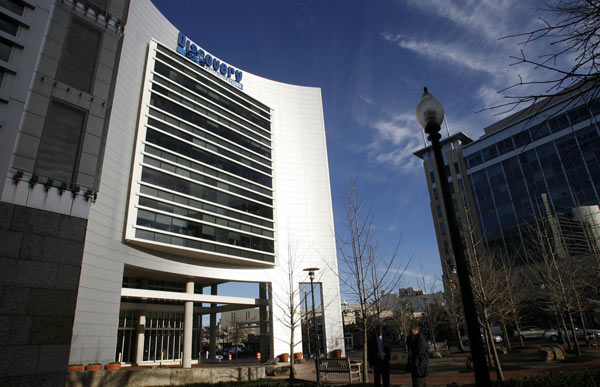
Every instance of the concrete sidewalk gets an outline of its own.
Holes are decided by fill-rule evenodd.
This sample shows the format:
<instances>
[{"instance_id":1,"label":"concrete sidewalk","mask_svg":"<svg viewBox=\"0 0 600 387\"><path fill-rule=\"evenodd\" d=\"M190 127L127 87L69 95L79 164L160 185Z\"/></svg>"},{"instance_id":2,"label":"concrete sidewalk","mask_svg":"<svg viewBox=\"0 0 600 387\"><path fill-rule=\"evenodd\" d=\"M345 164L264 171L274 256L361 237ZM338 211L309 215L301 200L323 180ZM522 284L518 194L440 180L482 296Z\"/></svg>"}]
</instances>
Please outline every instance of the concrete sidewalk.
<instances>
[{"instance_id":1,"label":"concrete sidewalk","mask_svg":"<svg viewBox=\"0 0 600 387\"><path fill-rule=\"evenodd\" d=\"M600 359L597 358L592 360L579 363L545 363L533 364L522 369L512 370L508 369L503 371L505 380L512 379L522 379L522 378L551 370L569 370L600 367ZM459 385L467 385L475 383L474 374L466 370L464 366L460 368L448 369L451 367L441 367L437 364L431 370L430 374L427 378L427 387L447 386L448 384L455 383ZM314 360L309 359L303 364L296 364L296 378L304 380L316 382L316 374ZM403 371L392 370L390 377L391 384L395 386L412 386L411 378L410 374ZM348 376L344 374L330 374L325 378L321 378L322 382L329 384L347 385L349 382ZM490 380L497 380L495 371L490 371ZM369 371L369 384L373 384L373 374ZM357 358L352 360L361 360Z\"/></svg>"}]
</instances>

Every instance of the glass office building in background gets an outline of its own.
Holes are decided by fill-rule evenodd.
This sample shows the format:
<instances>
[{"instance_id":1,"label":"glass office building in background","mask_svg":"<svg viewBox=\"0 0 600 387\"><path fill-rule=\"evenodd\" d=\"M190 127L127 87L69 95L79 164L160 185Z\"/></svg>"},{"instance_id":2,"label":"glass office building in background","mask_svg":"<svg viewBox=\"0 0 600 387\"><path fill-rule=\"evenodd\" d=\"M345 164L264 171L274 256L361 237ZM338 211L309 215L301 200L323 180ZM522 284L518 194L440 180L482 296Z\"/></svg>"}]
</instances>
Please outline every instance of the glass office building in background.
<instances>
[{"instance_id":1,"label":"glass office building in background","mask_svg":"<svg viewBox=\"0 0 600 387\"><path fill-rule=\"evenodd\" d=\"M473 238L476 243L482 241L490 251L494 251L518 264L536 261L536 252L528 248L532 225L541 220L550 220L553 226L553 237L561 239L558 253L567 256L587 255L598 250L600 219L600 134L598 122L600 118L600 102L595 89L582 92L577 90L541 101L531 107L518 112L484 129L484 136L474 141L461 132L443 139L441 143L454 206L465 245L469 249L473 247L468 238ZM436 182L439 177L434 167L432 149L428 147L414 153L424 161L424 169L430 195L432 211L444 277L449 279L455 268L441 199Z\"/></svg>"},{"instance_id":2,"label":"glass office building in background","mask_svg":"<svg viewBox=\"0 0 600 387\"><path fill-rule=\"evenodd\" d=\"M527 249L528 225L540 219L550 218L555 220L567 255L576 255L594 251L597 240L597 228L600 224L598 213L600 186L600 134L598 124L600 105L596 89L579 96L576 92L536 103L534 108L521 111L485 129L485 135L462 148L481 229L489 249L503 252L509 257L527 262L536 260L535 253Z\"/></svg>"}]
</instances>

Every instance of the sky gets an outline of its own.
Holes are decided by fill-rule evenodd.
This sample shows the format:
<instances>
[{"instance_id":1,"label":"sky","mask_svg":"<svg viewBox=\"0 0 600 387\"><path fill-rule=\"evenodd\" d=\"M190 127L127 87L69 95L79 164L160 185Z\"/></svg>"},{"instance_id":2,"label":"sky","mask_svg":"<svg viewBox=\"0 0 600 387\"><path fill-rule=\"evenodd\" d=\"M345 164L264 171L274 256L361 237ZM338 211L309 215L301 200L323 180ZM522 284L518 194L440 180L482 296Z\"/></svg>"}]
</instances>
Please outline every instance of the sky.
<instances>
[{"instance_id":1,"label":"sky","mask_svg":"<svg viewBox=\"0 0 600 387\"><path fill-rule=\"evenodd\" d=\"M415 119L415 109L425 86L444 106L451 133L462 131L474 139L481 137L484 128L502 117L497 111L481 110L504 102L504 94L497 93L522 78L528 80L539 78L539 72L530 67L512 65L522 49L533 58L541 52L541 46L519 46L520 39L499 39L506 36L529 31L542 26L539 17L544 15L543 2L516 0L244 0L213 1L152 0L162 13L182 32L205 49L234 66L257 75L282 82L320 87L322 91L336 232L338 238L345 239L344 203L350 177L354 178L373 210L373 226L384 250L390 251L400 240L400 262L412 259L400 285L422 287L418 280L424 270L429 285L442 274L422 162L412 153L424 146L422 132Z\"/></svg>"}]
</instances>

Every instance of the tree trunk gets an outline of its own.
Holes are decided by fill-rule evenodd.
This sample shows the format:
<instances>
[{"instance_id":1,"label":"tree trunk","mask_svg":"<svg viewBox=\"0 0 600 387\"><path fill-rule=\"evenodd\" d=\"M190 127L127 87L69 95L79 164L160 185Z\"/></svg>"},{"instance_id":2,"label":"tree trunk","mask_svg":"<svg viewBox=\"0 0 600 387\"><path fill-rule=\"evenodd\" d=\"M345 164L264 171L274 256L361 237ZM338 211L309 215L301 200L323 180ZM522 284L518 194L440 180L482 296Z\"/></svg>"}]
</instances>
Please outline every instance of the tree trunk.
<instances>
[{"instance_id":1,"label":"tree trunk","mask_svg":"<svg viewBox=\"0 0 600 387\"><path fill-rule=\"evenodd\" d=\"M515 318L515 323L518 335L518 336L520 343L520 347L523 348L524 348L525 345L524 344L523 336L520 329L520 326L517 320Z\"/></svg>"},{"instance_id":2,"label":"tree trunk","mask_svg":"<svg viewBox=\"0 0 600 387\"><path fill-rule=\"evenodd\" d=\"M460 328L460 324L458 323L456 323L456 327L457 333L458 338L459 348L461 352L465 352L465 349L464 344L462 340Z\"/></svg>"},{"instance_id":3,"label":"tree trunk","mask_svg":"<svg viewBox=\"0 0 600 387\"><path fill-rule=\"evenodd\" d=\"M369 383L368 370L368 335L367 326L368 326L367 322L365 318L363 318L363 343L364 341L363 348L363 384L365 384Z\"/></svg>"},{"instance_id":4,"label":"tree trunk","mask_svg":"<svg viewBox=\"0 0 600 387\"><path fill-rule=\"evenodd\" d=\"M571 327L572 333L573 338L575 345L576 356L579 357L581 356L581 352L578 341L576 335L575 327L571 313L567 312L569 319L569 323Z\"/></svg>"},{"instance_id":5,"label":"tree trunk","mask_svg":"<svg viewBox=\"0 0 600 387\"><path fill-rule=\"evenodd\" d=\"M508 352L512 351L511 350L511 348L510 339L506 328L506 324L503 322L501 326L502 326L502 330L506 347Z\"/></svg>"},{"instance_id":6,"label":"tree trunk","mask_svg":"<svg viewBox=\"0 0 600 387\"><path fill-rule=\"evenodd\" d=\"M495 364L495 368L498 380L503 381L504 379L502 368L493 338L491 328L488 322L486 322L485 327L488 333L489 339L490 337L491 350L494 358Z\"/></svg>"},{"instance_id":7,"label":"tree trunk","mask_svg":"<svg viewBox=\"0 0 600 387\"><path fill-rule=\"evenodd\" d=\"M494 366L490 346L490 338L486 329L484 329L483 333L484 339L486 343L486 354L488 366L488 368L490 368Z\"/></svg>"},{"instance_id":8,"label":"tree trunk","mask_svg":"<svg viewBox=\"0 0 600 387\"><path fill-rule=\"evenodd\" d=\"M561 314L563 313L559 313L560 322L561 322L563 329L564 335L567 341L569 351L572 351L573 349L573 345L569 336L567 332L567 328L565 320L563 315Z\"/></svg>"},{"instance_id":9,"label":"tree trunk","mask_svg":"<svg viewBox=\"0 0 600 387\"><path fill-rule=\"evenodd\" d=\"M583 311L580 308L579 310L579 315L582 325L583 332L585 341L586 343L586 347L589 348L591 347L591 342L588 338L588 336L585 322L584 317Z\"/></svg>"},{"instance_id":10,"label":"tree trunk","mask_svg":"<svg viewBox=\"0 0 600 387\"><path fill-rule=\"evenodd\" d=\"M295 326L293 325L294 321L292 316L292 325L290 331L291 331L290 336L290 355L289 359L290 363L290 380L294 380L295 378L295 372L294 355L293 357L294 349L294 334Z\"/></svg>"}]
</instances>

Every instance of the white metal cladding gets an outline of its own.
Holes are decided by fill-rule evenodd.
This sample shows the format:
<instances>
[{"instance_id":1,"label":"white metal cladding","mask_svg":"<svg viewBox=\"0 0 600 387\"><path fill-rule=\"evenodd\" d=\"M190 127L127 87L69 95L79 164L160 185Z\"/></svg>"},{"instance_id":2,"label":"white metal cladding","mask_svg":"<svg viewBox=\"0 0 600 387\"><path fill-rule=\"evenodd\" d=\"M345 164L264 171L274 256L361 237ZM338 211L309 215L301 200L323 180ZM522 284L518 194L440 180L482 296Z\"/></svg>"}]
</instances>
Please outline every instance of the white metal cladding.
<instances>
[{"instance_id":1,"label":"white metal cladding","mask_svg":"<svg viewBox=\"0 0 600 387\"><path fill-rule=\"evenodd\" d=\"M271 108L272 154L274 209L275 266L246 266L187 258L165 252L143 249L124 242L123 232L129 207L131 181L140 181L135 172L133 154L138 139L136 132L140 118L140 106L148 106L142 98L148 44L153 38L169 47L176 48L178 32L160 13L149 0L130 3L108 135L98 200L90 210L73 332L70 363L114 361L124 266L128 265L183 277L199 277L233 281L267 282L272 284L274 297L273 315L274 354L289 352L289 331L277 317L282 314L280 294L284 294L287 265L290 255L295 255L299 263L294 279L295 284L310 281L302 267L320 267L316 280L323 283L327 349L343 348L343 339L334 230L321 89L279 83L245 72L242 81L245 93Z\"/></svg>"}]
</instances>

